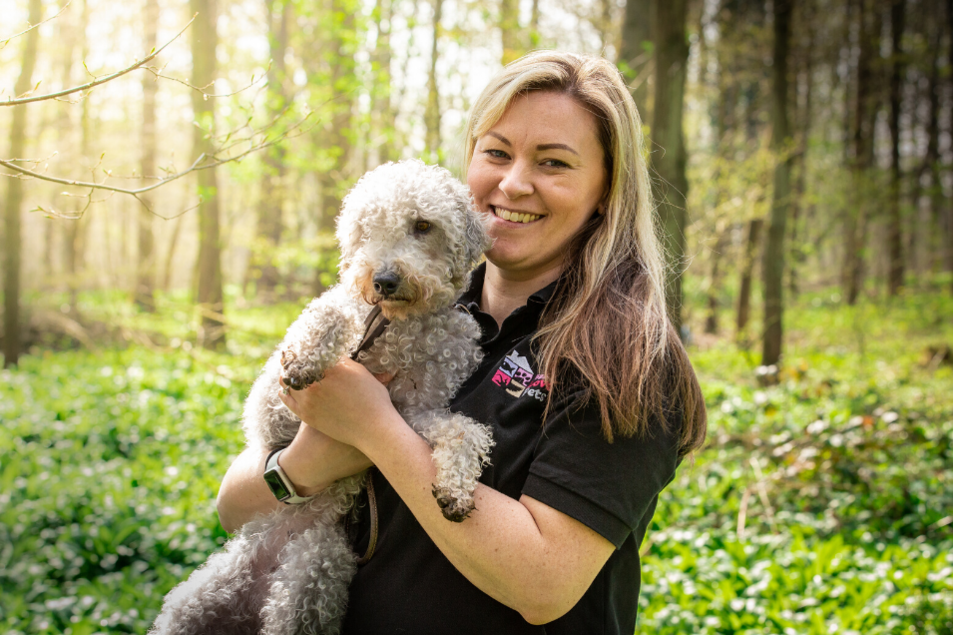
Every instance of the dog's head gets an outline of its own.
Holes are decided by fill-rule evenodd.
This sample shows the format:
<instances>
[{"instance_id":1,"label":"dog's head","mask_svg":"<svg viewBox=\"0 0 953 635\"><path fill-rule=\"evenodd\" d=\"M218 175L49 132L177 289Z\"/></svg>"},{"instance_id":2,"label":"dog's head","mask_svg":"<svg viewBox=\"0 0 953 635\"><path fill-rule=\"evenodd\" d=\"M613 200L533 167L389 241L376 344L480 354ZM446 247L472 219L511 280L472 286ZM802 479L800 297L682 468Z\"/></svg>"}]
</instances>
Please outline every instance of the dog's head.
<instances>
[{"instance_id":1,"label":"dog's head","mask_svg":"<svg viewBox=\"0 0 953 635\"><path fill-rule=\"evenodd\" d=\"M337 236L341 251L341 281L351 286L370 303L380 305L385 316L391 319L426 313L448 305L458 296L466 282L467 275L490 244L482 216L476 211L467 188L443 168L427 165L417 159L381 165L364 175L345 198L337 223Z\"/></svg>"}]
</instances>

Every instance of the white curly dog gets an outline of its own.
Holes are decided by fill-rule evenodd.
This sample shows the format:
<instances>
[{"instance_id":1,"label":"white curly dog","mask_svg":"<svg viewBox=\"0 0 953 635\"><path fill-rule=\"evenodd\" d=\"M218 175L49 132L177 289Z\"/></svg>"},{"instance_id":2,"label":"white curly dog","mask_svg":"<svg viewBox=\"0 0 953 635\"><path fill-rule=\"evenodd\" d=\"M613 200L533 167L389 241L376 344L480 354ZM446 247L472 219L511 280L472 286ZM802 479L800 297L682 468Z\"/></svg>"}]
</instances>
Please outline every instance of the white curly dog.
<instances>
[{"instance_id":1,"label":"white curly dog","mask_svg":"<svg viewBox=\"0 0 953 635\"><path fill-rule=\"evenodd\" d=\"M301 390L360 345L366 319L376 304L390 322L385 331L357 359L373 372L395 374L388 388L393 403L409 424L431 444L437 475L433 493L448 520L461 521L474 509L473 493L493 442L488 427L446 409L451 397L480 361L479 328L470 316L452 306L466 283L468 274L489 243L481 217L472 206L467 189L446 170L414 160L383 165L363 176L344 200L336 229L341 251L340 283L312 301L291 327L255 383L245 405L244 424L249 446L271 450L289 445L301 422L279 401L279 375L288 386ZM337 634L346 608L348 586L357 566L342 523L364 485L364 474L342 479L306 503L291 505L247 523L227 544L166 597L164 606L150 633L154 635Z\"/></svg>"}]
</instances>

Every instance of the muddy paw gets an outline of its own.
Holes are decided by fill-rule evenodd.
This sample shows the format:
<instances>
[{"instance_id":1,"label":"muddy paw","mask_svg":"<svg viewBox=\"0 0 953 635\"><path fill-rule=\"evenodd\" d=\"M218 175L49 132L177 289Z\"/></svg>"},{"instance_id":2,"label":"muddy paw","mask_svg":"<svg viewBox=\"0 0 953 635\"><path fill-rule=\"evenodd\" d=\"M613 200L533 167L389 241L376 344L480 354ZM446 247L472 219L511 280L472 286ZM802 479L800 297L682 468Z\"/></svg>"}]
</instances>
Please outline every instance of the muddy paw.
<instances>
[{"instance_id":1,"label":"muddy paw","mask_svg":"<svg viewBox=\"0 0 953 635\"><path fill-rule=\"evenodd\" d=\"M281 379L284 385L296 390L302 390L315 381L309 377L307 372L297 364L289 364L283 368L281 375Z\"/></svg>"},{"instance_id":2,"label":"muddy paw","mask_svg":"<svg viewBox=\"0 0 953 635\"><path fill-rule=\"evenodd\" d=\"M449 489L433 486L432 493L445 518L453 522L461 522L466 519L475 508L472 498L465 500L458 499L453 496Z\"/></svg>"},{"instance_id":3,"label":"muddy paw","mask_svg":"<svg viewBox=\"0 0 953 635\"><path fill-rule=\"evenodd\" d=\"M298 361L297 356L293 351L287 350L282 352L281 359L281 364L283 369L281 375L282 382L287 386L295 390L302 390L306 388L311 384L321 380L324 374L318 374L307 368L303 364Z\"/></svg>"},{"instance_id":4,"label":"muddy paw","mask_svg":"<svg viewBox=\"0 0 953 635\"><path fill-rule=\"evenodd\" d=\"M320 381L324 375L307 374L302 372L286 371L281 374L282 383L287 386L295 390L303 390L313 383Z\"/></svg>"},{"instance_id":5,"label":"muddy paw","mask_svg":"<svg viewBox=\"0 0 953 635\"><path fill-rule=\"evenodd\" d=\"M284 385L296 390L302 390L312 383L290 374L282 374L281 378Z\"/></svg>"}]
</instances>

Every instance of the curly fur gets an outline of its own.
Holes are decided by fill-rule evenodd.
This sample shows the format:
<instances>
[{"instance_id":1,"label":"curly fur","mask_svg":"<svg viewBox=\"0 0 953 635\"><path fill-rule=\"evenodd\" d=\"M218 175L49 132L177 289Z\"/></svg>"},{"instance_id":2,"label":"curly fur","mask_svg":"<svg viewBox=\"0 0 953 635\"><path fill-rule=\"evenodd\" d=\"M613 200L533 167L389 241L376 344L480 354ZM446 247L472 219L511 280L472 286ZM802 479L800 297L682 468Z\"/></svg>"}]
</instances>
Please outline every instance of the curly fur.
<instances>
[{"instance_id":1,"label":"curly fur","mask_svg":"<svg viewBox=\"0 0 953 635\"><path fill-rule=\"evenodd\" d=\"M462 522L473 509L473 493L493 443L488 428L462 415L449 413L446 408L451 397L480 361L479 328L470 316L451 308L474 263L488 246L487 234L465 187L445 170L415 160L382 166L364 175L345 199L336 230L342 254L341 283L311 302L291 327L253 386L245 406L244 426L249 446L272 449L289 445L301 421L280 402L278 378L295 387L308 386L359 345L367 315L375 303L391 321L386 331L358 359L374 373L394 373L388 388L393 403L411 426L431 444L437 475L432 491L446 518ZM313 635L338 633L346 607L348 586L357 566L341 524L364 485L364 473L340 480L305 504L290 506L247 523L233 539L166 597L162 612L150 632L154 635ZM385 293L374 280L385 273L397 284Z\"/></svg>"}]
</instances>

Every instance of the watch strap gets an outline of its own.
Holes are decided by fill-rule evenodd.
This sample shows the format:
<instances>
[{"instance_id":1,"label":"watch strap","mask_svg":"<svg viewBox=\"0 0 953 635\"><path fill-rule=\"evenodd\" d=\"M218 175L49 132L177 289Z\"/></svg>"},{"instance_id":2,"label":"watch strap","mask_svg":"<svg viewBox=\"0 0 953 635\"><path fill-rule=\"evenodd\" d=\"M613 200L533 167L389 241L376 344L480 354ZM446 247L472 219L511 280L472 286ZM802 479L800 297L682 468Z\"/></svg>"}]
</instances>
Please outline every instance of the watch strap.
<instances>
[{"instance_id":1,"label":"watch strap","mask_svg":"<svg viewBox=\"0 0 953 635\"><path fill-rule=\"evenodd\" d=\"M278 463L278 459L284 448L280 448L271 452L267 458L264 475L264 479L269 488L275 496L277 500L286 504L299 504L310 501L312 497L303 497L298 495L296 491L293 483Z\"/></svg>"}]
</instances>

